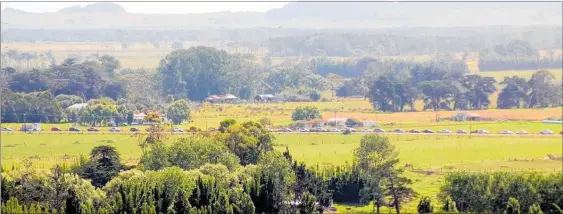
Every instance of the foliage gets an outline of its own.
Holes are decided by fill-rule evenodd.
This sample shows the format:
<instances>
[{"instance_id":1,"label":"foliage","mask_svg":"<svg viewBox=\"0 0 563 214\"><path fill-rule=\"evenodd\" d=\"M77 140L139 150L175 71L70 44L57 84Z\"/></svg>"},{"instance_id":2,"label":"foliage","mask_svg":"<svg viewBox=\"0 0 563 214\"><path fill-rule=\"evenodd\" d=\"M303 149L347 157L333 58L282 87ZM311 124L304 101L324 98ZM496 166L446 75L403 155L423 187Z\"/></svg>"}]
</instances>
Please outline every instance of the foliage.
<instances>
[{"instance_id":1,"label":"foliage","mask_svg":"<svg viewBox=\"0 0 563 214\"><path fill-rule=\"evenodd\" d=\"M303 107L298 107L293 111L292 115L292 119L293 121L302 120L311 120L317 118L322 118L319 109L313 106L305 106Z\"/></svg>"},{"instance_id":2,"label":"foliage","mask_svg":"<svg viewBox=\"0 0 563 214\"><path fill-rule=\"evenodd\" d=\"M236 124L228 126L224 133L218 134L215 138L219 141L224 143L231 152L238 156L242 165L255 164L257 163L262 153L273 150L273 145L274 136L258 123L251 121L249 121L242 124Z\"/></svg>"},{"instance_id":3,"label":"foliage","mask_svg":"<svg viewBox=\"0 0 563 214\"><path fill-rule=\"evenodd\" d=\"M443 207L442 205L441 211L449 213L456 213L458 212L456 207L456 203L452 200L450 196L446 196L446 197L443 202Z\"/></svg>"},{"instance_id":4,"label":"foliage","mask_svg":"<svg viewBox=\"0 0 563 214\"><path fill-rule=\"evenodd\" d=\"M190 115L190 111L188 102L184 100L178 100L174 102L168 107L166 112L167 118L171 119L174 124L179 124L183 121L185 120L189 120Z\"/></svg>"},{"instance_id":5,"label":"foliage","mask_svg":"<svg viewBox=\"0 0 563 214\"><path fill-rule=\"evenodd\" d=\"M482 212L486 211L497 212L504 212L507 208L507 203L511 203L510 212L516 212L516 205L513 201L509 202L509 198L513 198L518 201L519 206L517 210L525 213L529 212L529 208L537 202L543 212L555 212L555 208L551 204L561 205L562 201L560 196L562 191L561 184L562 175L554 175L545 176L538 174L509 173L503 172L496 172L494 173L455 173L447 175L441 191L442 196L449 196L457 203L457 209L461 212Z\"/></svg>"},{"instance_id":6,"label":"foliage","mask_svg":"<svg viewBox=\"0 0 563 214\"><path fill-rule=\"evenodd\" d=\"M14 93L7 89L0 89L0 93L2 93L2 101L1 105L2 111L2 121L9 123L26 122L41 123L39 122L56 123L61 122L65 116L61 105L50 92L46 91L40 92L35 92L26 94L22 93Z\"/></svg>"},{"instance_id":7,"label":"foliage","mask_svg":"<svg viewBox=\"0 0 563 214\"><path fill-rule=\"evenodd\" d=\"M315 204L316 200L315 196L309 193L310 192L305 192L302 197L302 199L299 205L299 214L312 214L316 212L316 206Z\"/></svg>"},{"instance_id":8,"label":"foliage","mask_svg":"<svg viewBox=\"0 0 563 214\"><path fill-rule=\"evenodd\" d=\"M80 164L74 167L73 171L77 174L84 178L92 180L92 184L96 187L102 187L120 172L124 167L121 162L119 155L114 147L110 146L97 146L92 149L90 156L88 160L81 160Z\"/></svg>"},{"instance_id":9,"label":"foliage","mask_svg":"<svg viewBox=\"0 0 563 214\"><path fill-rule=\"evenodd\" d=\"M508 202L504 213L507 214L520 214L520 202L516 199L512 197L511 196L508 200Z\"/></svg>"},{"instance_id":10,"label":"foliage","mask_svg":"<svg viewBox=\"0 0 563 214\"><path fill-rule=\"evenodd\" d=\"M196 169L208 163L213 164L221 164L226 166L229 170L233 170L239 165L239 161L238 157L231 153L225 145L218 141L203 139L184 138L176 141L172 145L168 146L164 145L164 143L156 143L150 146L150 150L144 153L141 157L140 164L144 169L151 170L160 170L172 166L176 166L186 170Z\"/></svg>"},{"instance_id":11,"label":"foliage","mask_svg":"<svg viewBox=\"0 0 563 214\"><path fill-rule=\"evenodd\" d=\"M430 197L426 196L425 196L421 198L418 205L417 204L417 209L418 213L433 213L433 204L432 206Z\"/></svg>"}]
</instances>

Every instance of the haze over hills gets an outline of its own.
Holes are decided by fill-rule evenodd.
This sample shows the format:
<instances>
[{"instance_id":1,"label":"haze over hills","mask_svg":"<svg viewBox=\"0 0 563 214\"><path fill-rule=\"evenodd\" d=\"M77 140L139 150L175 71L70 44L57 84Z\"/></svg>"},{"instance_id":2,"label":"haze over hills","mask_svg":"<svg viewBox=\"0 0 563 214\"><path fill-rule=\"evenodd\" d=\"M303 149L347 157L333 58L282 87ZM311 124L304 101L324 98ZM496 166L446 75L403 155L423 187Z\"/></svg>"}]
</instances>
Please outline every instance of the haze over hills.
<instances>
[{"instance_id":1,"label":"haze over hills","mask_svg":"<svg viewBox=\"0 0 563 214\"><path fill-rule=\"evenodd\" d=\"M505 25L515 26L530 25L561 25L561 3L536 3L528 2L524 3L458 2L431 3L425 2L416 3L408 2L391 3L383 2L356 2L352 3L334 2L296 2L287 4L283 7L265 12L223 12L192 14L149 14L127 13L126 9L114 3L97 3L84 6L75 6L62 9L57 12L45 13L26 13L22 11L6 8L1 15L3 29L15 28L28 29L159 29L235 28L263 27L306 28L381 28L407 26L411 27L420 26L444 27L451 26L482 26Z\"/></svg>"}]
</instances>

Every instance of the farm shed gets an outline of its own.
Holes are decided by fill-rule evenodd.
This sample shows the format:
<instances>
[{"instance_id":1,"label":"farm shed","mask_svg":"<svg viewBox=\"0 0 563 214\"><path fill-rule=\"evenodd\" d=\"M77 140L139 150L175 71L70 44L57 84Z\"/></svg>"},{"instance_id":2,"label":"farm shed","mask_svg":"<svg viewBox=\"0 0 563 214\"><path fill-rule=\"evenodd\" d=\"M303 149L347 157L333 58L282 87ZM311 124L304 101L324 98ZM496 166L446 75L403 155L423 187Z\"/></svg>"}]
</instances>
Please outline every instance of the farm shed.
<instances>
[{"instance_id":1,"label":"farm shed","mask_svg":"<svg viewBox=\"0 0 563 214\"><path fill-rule=\"evenodd\" d=\"M462 112L457 114L453 117L454 122L455 121L478 121L482 118L481 117L479 114L466 112Z\"/></svg>"}]
</instances>

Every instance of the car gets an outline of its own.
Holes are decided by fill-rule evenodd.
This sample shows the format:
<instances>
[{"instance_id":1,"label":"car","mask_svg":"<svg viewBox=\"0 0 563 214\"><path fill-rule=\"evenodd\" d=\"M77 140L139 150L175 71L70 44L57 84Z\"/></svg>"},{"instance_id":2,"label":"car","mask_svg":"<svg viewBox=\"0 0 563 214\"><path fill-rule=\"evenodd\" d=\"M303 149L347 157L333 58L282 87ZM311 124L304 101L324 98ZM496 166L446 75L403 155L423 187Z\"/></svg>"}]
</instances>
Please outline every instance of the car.
<instances>
[{"instance_id":1,"label":"car","mask_svg":"<svg viewBox=\"0 0 563 214\"><path fill-rule=\"evenodd\" d=\"M487 130L481 129L476 132L479 134L489 134L489 132Z\"/></svg>"},{"instance_id":2,"label":"car","mask_svg":"<svg viewBox=\"0 0 563 214\"><path fill-rule=\"evenodd\" d=\"M281 131L282 132L290 132L294 131L290 128L284 127L286 128L282 128Z\"/></svg>"},{"instance_id":3,"label":"car","mask_svg":"<svg viewBox=\"0 0 563 214\"><path fill-rule=\"evenodd\" d=\"M374 128L374 132L379 133L383 133L386 131L380 128L376 128L375 130Z\"/></svg>"},{"instance_id":4,"label":"car","mask_svg":"<svg viewBox=\"0 0 563 214\"><path fill-rule=\"evenodd\" d=\"M58 132L62 131L62 130L56 127L52 127L50 130L54 132Z\"/></svg>"},{"instance_id":5,"label":"car","mask_svg":"<svg viewBox=\"0 0 563 214\"><path fill-rule=\"evenodd\" d=\"M342 131L336 128L332 128L328 131L333 132L340 132Z\"/></svg>"},{"instance_id":6,"label":"car","mask_svg":"<svg viewBox=\"0 0 563 214\"><path fill-rule=\"evenodd\" d=\"M268 131L271 132L275 132L275 130L271 128L268 128Z\"/></svg>"},{"instance_id":7,"label":"car","mask_svg":"<svg viewBox=\"0 0 563 214\"><path fill-rule=\"evenodd\" d=\"M465 130L460 130L462 129L458 130L457 129L456 133L461 134L465 134L469 133Z\"/></svg>"},{"instance_id":8,"label":"car","mask_svg":"<svg viewBox=\"0 0 563 214\"><path fill-rule=\"evenodd\" d=\"M526 131L522 130L521 130L517 132L517 134L522 135L530 134Z\"/></svg>"},{"instance_id":9,"label":"car","mask_svg":"<svg viewBox=\"0 0 563 214\"><path fill-rule=\"evenodd\" d=\"M421 133L421 131L416 129L413 129L408 132L410 133Z\"/></svg>"},{"instance_id":10,"label":"car","mask_svg":"<svg viewBox=\"0 0 563 214\"><path fill-rule=\"evenodd\" d=\"M121 123L120 126L128 126L130 124L123 122L125 123Z\"/></svg>"},{"instance_id":11,"label":"car","mask_svg":"<svg viewBox=\"0 0 563 214\"><path fill-rule=\"evenodd\" d=\"M421 132L425 133L434 133L432 130L426 129Z\"/></svg>"},{"instance_id":12,"label":"car","mask_svg":"<svg viewBox=\"0 0 563 214\"><path fill-rule=\"evenodd\" d=\"M92 132L97 132L100 130L94 127L91 127L87 129L87 131Z\"/></svg>"},{"instance_id":13,"label":"car","mask_svg":"<svg viewBox=\"0 0 563 214\"><path fill-rule=\"evenodd\" d=\"M119 128L115 127L112 127L108 130L111 132L120 132L121 130Z\"/></svg>"},{"instance_id":14,"label":"car","mask_svg":"<svg viewBox=\"0 0 563 214\"><path fill-rule=\"evenodd\" d=\"M0 130L7 132L11 132L14 130L9 128L4 127Z\"/></svg>"},{"instance_id":15,"label":"car","mask_svg":"<svg viewBox=\"0 0 563 214\"><path fill-rule=\"evenodd\" d=\"M80 132L81 130L75 127L70 127L68 131L71 132Z\"/></svg>"},{"instance_id":16,"label":"car","mask_svg":"<svg viewBox=\"0 0 563 214\"><path fill-rule=\"evenodd\" d=\"M319 132L326 132L326 129L325 129L321 127L318 127L314 129L316 130L314 131Z\"/></svg>"},{"instance_id":17,"label":"car","mask_svg":"<svg viewBox=\"0 0 563 214\"><path fill-rule=\"evenodd\" d=\"M173 128L173 130L171 131L178 133L182 133L185 131L183 129L179 128Z\"/></svg>"},{"instance_id":18,"label":"car","mask_svg":"<svg viewBox=\"0 0 563 214\"><path fill-rule=\"evenodd\" d=\"M302 128L298 131L303 132L309 132L310 130L306 128Z\"/></svg>"},{"instance_id":19,"label":"car","mask_svg":"<svg viewBox=\"0 0 563 214\"><path fill-rule=\"evenodd\" d=\"M504 130L500 133L503 134L513 134L515 133L509 130Z\"/></svg>"},{"instance_id":20,"label":"car","mask_svg":"<svg viewBox=\"0 0 563 214\"><path fill-rule=\"evenodd\" d=\"M451 131L446 129L443 129L439 131L439 133L446 134L453 133Z\"/></svg>"},{"instance_id":21,"label":"car","mask_svg":"<svg viewBox=\"0 0 563 214\"><path fill-rule=\"evenodd\" d=\"M130 132L136 132L141 131L137 128L134 127L130 128Z\"/></svg>"},{"instance_id":22,"label":"car","mask_svg":"<svg viewBox=\"0 0 563 214\"><path fill-rule=\"evenodd\" d=\"M373 130L366 128L367 129L363 129L363 132L369 133L374 131Z\"/></svg>"},{"instance_id":23,"label":"car","mask_svg":"<svg viewBox=\"0 0 563 214\"><path fill-rule=\"evenodd\" d=\"M404 133L406 132L402 129L395 129L394 132L397 133Z\"/></svg>"},{"instance_id":24,"label":"car","mask_svg":"<svg viewBox=\"0 0 563 214\"><path fill-rule=\"evenodd\" d=\"M553 133L553 131L546 129L542 131L538 134L547 135L552 135Z\"/></svg>"},{"instance_id":25,"label":"car","mask_svg":"<svg viewBox=\"0 0 563 214\"><path fill-rule=\"evenodd\" d=\"M346 129L347 129L351 132L356 132L356 130L355 129L351 127L347 127Z\"/></svg>"}]
</instances>

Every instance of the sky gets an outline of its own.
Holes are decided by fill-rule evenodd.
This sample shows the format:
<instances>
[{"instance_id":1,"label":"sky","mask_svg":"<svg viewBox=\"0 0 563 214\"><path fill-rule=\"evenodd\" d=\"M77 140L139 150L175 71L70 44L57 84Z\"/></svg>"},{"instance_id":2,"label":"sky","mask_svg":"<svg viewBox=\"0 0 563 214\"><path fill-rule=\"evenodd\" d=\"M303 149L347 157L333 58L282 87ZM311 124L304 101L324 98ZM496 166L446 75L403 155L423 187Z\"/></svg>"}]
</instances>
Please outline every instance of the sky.
<instances>
[{"instance_id":1,"label":"sky","mask_svg":"<svg viewBox=\"0 0 563 214\"><path fill-rule=\"evenodd\" d=\"M287 3L283 2L157 2L154 1L150 2L116 2L130 13L163 14L205 13L227 11L231 11L235 12L246 11L264 12L271 9L280 8ZM63 8L76 5L80 5L83 6L91 3L87 2L5 2L1 2L1 9L3 10L8 7L34 13L55 12ZM38 1L42 0L34 0Z\"/></svg>"}]
</instances>

